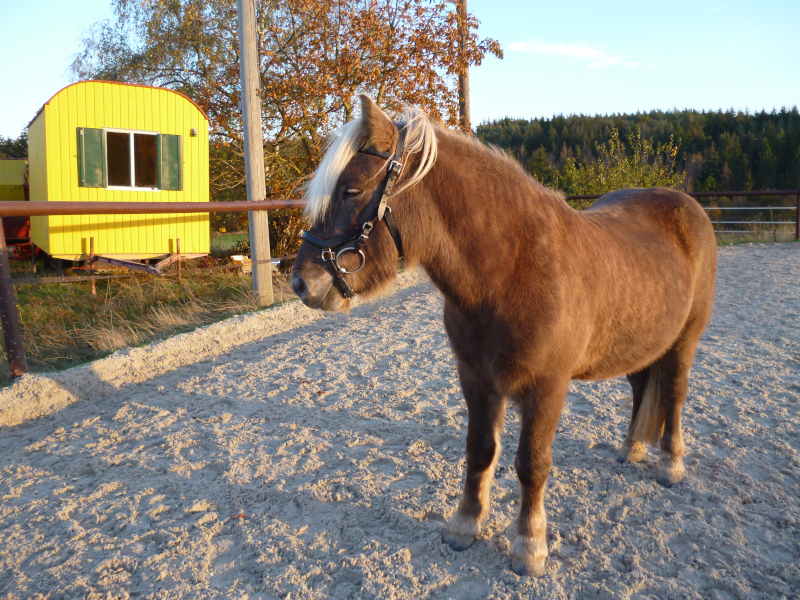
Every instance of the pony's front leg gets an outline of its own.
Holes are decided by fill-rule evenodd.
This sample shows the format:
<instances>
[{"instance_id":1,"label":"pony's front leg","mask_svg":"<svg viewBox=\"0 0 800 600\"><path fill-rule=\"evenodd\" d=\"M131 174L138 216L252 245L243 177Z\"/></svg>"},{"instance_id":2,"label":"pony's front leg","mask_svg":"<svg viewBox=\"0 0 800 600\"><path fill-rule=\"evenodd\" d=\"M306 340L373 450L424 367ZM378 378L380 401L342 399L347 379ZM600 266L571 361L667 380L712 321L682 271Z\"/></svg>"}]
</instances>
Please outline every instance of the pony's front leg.
<instances>
[{"instance_id":1,"label":"pony's front leg","mask_svg":"<svg viewBox=\"0 0 800 600\"><path fill-rule=\"evenodd\" d=\"M519 575L540 576L544 574L546 557L548 553L546 535L546 518L544 504L545 485L552 462L552 444L561 410L566 396L569 379L544 385L538 384L536 389L518 401L521 420L520 440L515 465L520 484L521 500L515 538L512 543L512 570Z\"/></svg>"},{"instance_id":2,"label":"pony's front leg","mask_svg":"<svg viewBox=\"0 0 800 600\"><path fill-rule=\"evenodd\" d=\"M444 536L444 540L453 550L462 551L470 547L480 532L482 523L488 513L490 501L490 492L494 477L494 473L501 446L500 439L505 409L505 401L486 377L480 377L470 368L459 361L459 374L469 413L466 455L466 478L463 493L457 510L448 522Z\"/></svg>"}]
</instances>

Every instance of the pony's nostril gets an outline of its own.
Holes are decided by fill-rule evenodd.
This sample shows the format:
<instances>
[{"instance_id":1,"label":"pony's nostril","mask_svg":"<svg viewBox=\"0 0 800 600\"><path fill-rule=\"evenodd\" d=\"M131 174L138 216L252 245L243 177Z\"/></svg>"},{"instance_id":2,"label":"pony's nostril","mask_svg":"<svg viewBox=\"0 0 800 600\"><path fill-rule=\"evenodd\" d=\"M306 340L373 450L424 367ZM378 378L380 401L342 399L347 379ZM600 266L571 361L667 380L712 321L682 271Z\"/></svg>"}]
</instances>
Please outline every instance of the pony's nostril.
<instances>
[{"instance_id":1,"label":"pony's nostril","mask_svg":"<svg viewBox=\"0 0 800 600\"><path fill-rule=\"evenodd\" d=\"M308 293L308 289L306 284L304 280L299 275L294 275L292 278L292 288L296 295L304 300Z\"/></svg>"}]
</instances>

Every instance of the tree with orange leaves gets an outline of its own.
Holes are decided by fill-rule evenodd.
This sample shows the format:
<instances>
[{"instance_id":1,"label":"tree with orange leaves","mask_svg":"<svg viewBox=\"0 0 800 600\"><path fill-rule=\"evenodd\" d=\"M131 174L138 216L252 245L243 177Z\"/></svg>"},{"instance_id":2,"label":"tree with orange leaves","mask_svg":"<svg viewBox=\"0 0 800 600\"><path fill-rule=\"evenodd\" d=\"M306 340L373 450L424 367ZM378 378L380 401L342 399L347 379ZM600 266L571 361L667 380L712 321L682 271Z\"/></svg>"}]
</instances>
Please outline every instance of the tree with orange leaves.
<instances>
[{"instance_id":1,"label":"tree with orange leaves","mask_svg":"<svg viewBox=\"0 0 800 600\"><path fill-rule=\"evenodd\" d=\"M368 93L383 107L392 111L406 103L423 107L433 116L454 127L458 124L457 75L471 65L479 64L487 53L503 56L498 43L490 39L480 40L475 32L479 22L468 14L469 32L463 47L460 43L456 0L255 0L257 12L268 197L288 197L316 166L328 133L353 116L353 99L360 93ZM219 197L227 189L238 189L243 183L242 132L240 110L236 5L235 0L112 0L116 19L96 24L71 68L77 78L98 78L169 87L190 96L206 110L211 122L211 159L212 193Z\"/></svg>"}]
</instances>

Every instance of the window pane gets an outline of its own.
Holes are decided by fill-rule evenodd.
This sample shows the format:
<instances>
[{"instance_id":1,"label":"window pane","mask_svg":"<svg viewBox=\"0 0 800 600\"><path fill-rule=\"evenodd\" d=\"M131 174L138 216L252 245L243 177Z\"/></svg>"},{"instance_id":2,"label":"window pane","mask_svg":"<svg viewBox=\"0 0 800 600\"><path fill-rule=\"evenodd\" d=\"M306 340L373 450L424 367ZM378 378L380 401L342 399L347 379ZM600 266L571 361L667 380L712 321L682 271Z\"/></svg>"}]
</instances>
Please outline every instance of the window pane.
<instances>
[{"instance_id":1,"label":"window pane","mask_svg":"<svg viewBox=\"0 0 800 600\"><path fill-rule=\"evenodd\" d=\"M145 134L134 134L134 149L135 175L136 187L157 187L158 183L157 160L157 135Z\"/></svg>"},{"instance_id":2,"label":"window pane","mask_svg":"<svg viewBox=\"0 0 800 600\"><path fill-rule=\"evenodd\" d=\"M107 132L106 136L107 150L108 180L108 186L122 186L131 187L130 158L130 134L126 133L111 132Z\"/></svg>"}]
</instances>

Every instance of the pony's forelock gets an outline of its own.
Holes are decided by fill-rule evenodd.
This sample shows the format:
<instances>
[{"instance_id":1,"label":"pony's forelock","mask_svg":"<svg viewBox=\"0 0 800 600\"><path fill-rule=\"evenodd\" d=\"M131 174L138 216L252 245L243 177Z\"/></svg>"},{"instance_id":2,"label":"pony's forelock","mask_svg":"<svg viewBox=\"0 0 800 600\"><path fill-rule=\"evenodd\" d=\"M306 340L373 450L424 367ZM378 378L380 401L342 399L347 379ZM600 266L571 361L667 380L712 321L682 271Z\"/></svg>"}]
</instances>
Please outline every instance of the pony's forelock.
<instances>
[{"instance_id":1,"label":"pony's forelock","mask_svg":"<svg viewBox=\"0 0 800 600\"><path fill-rule=\"evenodd\" d=\"M337 182L347 165L359 150L366 136L363 120L359 117L336 130L329 139L327 149L322 161L310 181L305 187L305 196L307 203L305 210L306 217L313 223L323 218L329 209L332 196ZM402 119L396 126L406 128L405 153L407 163L412 154L420 154L416 170L404 174L401 185L393 193L398 193L418 183L432 168L437 156L437 143L435 127L425 113L418 108L408 107L404 112Z\"/></svg>"},{"instance_id":2,"label":"pony's forelock","mask_svg":"<svg viewBox=\"0 0 800 600\"><path fill-rule=\"evenodd\" d=\"M304 215L313 223L322 218L328 210L335 186L343 170L360 148L365 135L360 118L343 125L332 134L328 141L327 149L323 158L310 181L305 188L305 195L307 202Z\"/></svg>"}]
</instances>

